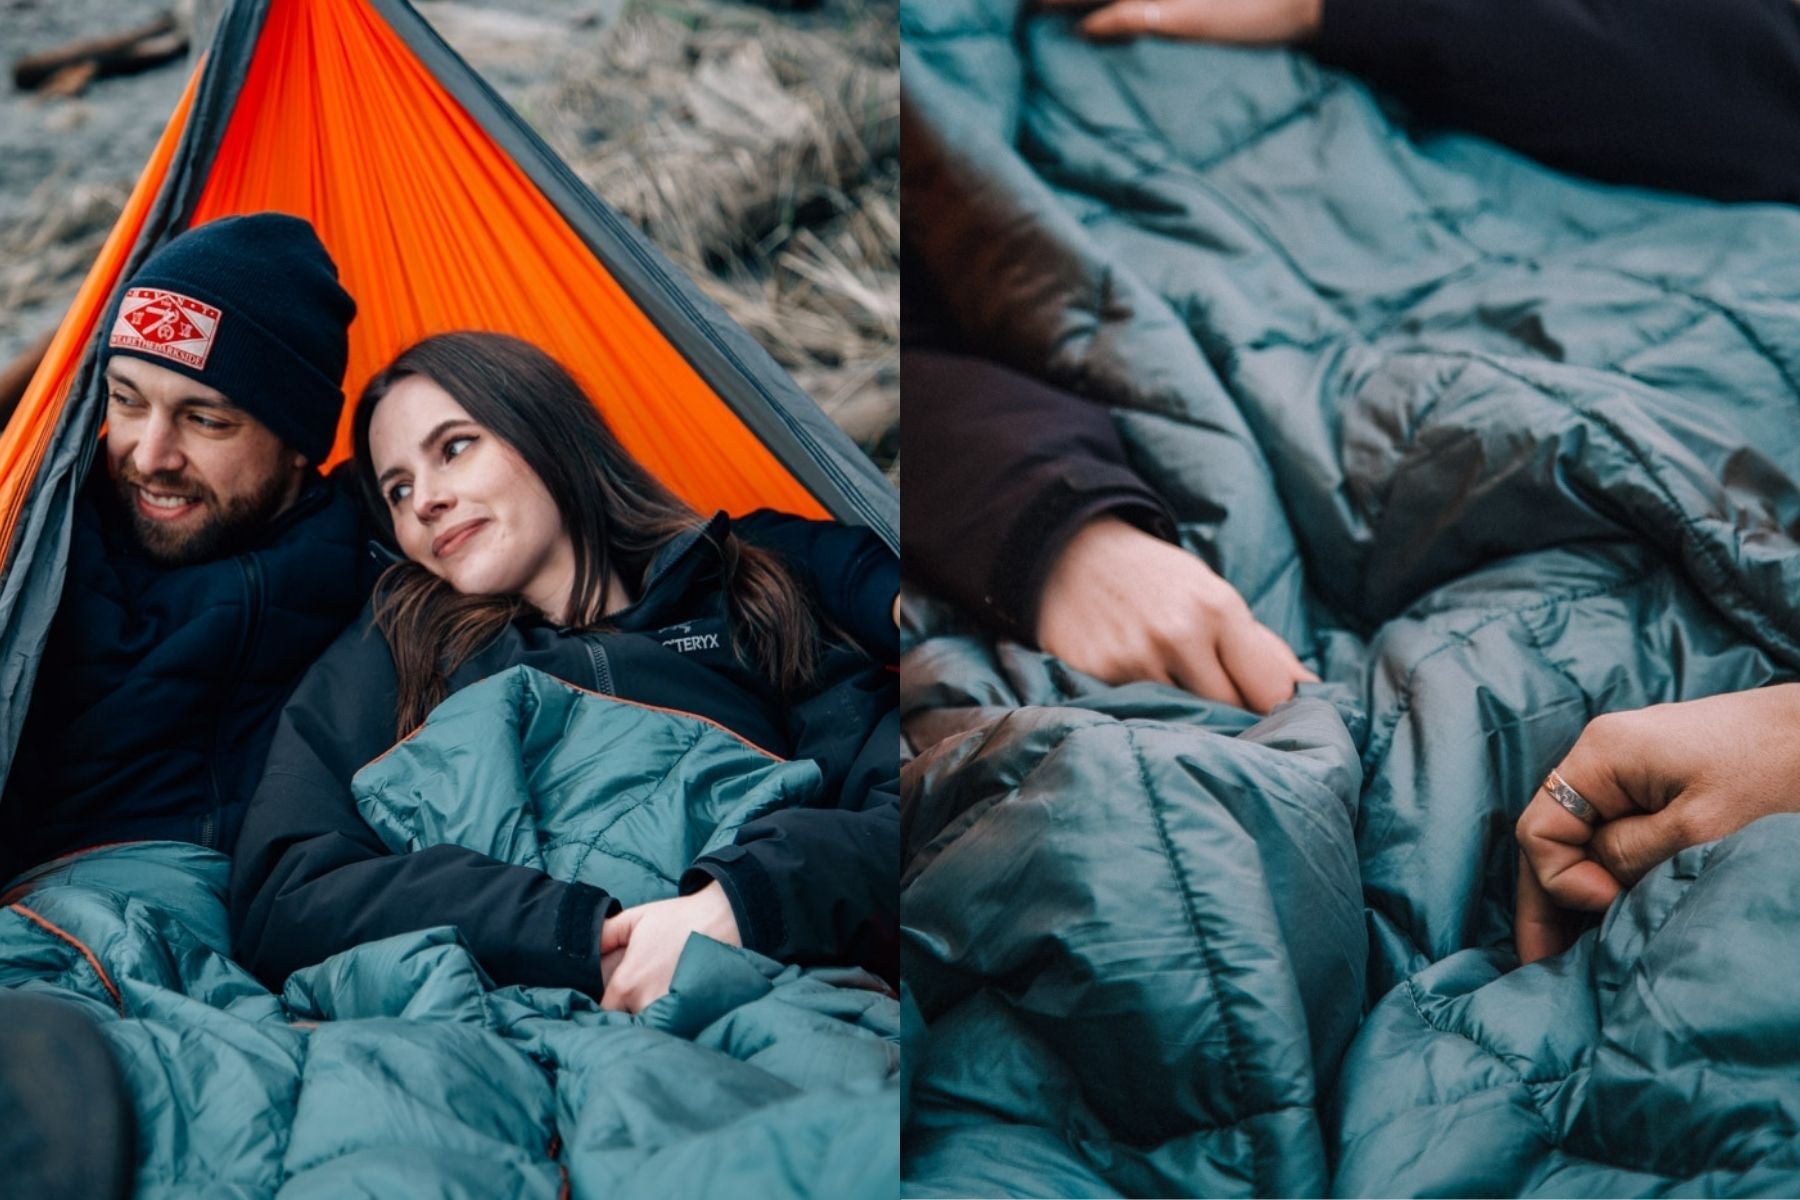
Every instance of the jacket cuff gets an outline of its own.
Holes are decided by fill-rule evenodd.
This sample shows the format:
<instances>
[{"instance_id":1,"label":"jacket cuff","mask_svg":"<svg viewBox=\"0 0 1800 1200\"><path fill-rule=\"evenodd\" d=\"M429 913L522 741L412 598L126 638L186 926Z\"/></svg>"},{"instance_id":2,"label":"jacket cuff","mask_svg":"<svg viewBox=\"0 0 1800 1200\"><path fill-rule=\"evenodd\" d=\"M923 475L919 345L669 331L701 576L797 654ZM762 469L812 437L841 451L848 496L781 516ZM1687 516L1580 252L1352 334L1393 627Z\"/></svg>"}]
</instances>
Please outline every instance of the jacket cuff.
<instances>
[{"instance_id":1,"label":"jacket cuff","mask_svg":"<svg viewBox=\"0 0 1800 1200\"><path fill-rule=\"evenodd\" d=\"M545 982L539 986L565 986L599 996L604 990L599 949L603 921L622 911L620 902L602 889L580 883L569 883L557 909L554 937L554 956L545 963Z\"/></svg>"},{"instance_id":2,"label":"jacket cuff","mask_svg":"<svg viewBox=\"0 0 1800 1200\"><path fill-rule=\"evenodd\" d=\"M682 877L679 888L681 895L689 895L716 881L731 904L742 948L782 961L788 933L777 895L764 870L742 846L733 845L723 848L691 865Z\"/></svg>"}]
</instances>

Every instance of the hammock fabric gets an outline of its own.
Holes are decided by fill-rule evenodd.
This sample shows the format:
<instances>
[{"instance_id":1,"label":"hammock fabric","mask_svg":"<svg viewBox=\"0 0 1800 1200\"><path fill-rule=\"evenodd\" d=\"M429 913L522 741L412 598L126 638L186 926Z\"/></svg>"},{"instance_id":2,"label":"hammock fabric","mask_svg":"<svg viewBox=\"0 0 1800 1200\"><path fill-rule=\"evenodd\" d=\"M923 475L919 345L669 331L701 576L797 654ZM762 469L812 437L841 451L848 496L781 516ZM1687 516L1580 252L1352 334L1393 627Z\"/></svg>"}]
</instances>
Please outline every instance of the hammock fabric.
<instances>
[{"instance_id":1,"label":"hammock fabric","mask_svg":"<svg viewBox=\"0 0 1800 1200\"><path fill-rule=\"evenodd\" d=\"M403 0L238 0L222 16L213 42L0 441L0 687L21 696L56 605L73 492L93 454L103 407L91 349L118 285L156 247L185 228L232 214L271 210L304 216L317 227L358 307L345 390L353 398L370 375L406 345L433 332L476 327L513 333L544 347L580 376L627 448L700 512L768 507L868 525L897 545L898 500L891 486L756 343L620 217L596 198ZM14 746L25 706L11 704L0 723L0 746ZM332 461L348 453L348 407Z\"/></svg>"}]
</instances>

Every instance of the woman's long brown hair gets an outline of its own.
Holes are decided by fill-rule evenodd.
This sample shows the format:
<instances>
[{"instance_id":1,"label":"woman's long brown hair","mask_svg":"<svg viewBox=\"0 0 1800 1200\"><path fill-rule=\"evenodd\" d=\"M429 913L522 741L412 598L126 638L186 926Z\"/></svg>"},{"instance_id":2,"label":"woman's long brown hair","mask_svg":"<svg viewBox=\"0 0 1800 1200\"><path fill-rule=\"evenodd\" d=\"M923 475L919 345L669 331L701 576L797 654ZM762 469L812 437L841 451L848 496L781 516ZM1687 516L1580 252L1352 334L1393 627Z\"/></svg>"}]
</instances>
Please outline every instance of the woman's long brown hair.
<instances>
[{"instance_id":1,"label":"woman's long brown hair","mask_svg":"<svg viewBox=\"0 0 1800 1200\"><path fill-rule=\"evenodd\" d=\"M511 336L481 332L456 332L429 337L407 350L371 380L360 399L353 424L356 473L367 504L392 538L391 512L377 484L368 438L376 405L403 379L422 376L442 388L482 427L514 449L546 486L571 537L574 565L570 625L604 629L605 583L615 571L635 600L657 550L698 525L701 518L628 454L570 373L541 349ZM393 653L398 678L397 735L413 730L447 694L449 677L530 606L521 596L464 595L414 562L392 566L378 585L374 616ZM732 645L740 660L754 667L784 696L804 688L815 675L820 631L805 593L773 555L728 535L720 549Z\"/></svg>"}]
</instances>

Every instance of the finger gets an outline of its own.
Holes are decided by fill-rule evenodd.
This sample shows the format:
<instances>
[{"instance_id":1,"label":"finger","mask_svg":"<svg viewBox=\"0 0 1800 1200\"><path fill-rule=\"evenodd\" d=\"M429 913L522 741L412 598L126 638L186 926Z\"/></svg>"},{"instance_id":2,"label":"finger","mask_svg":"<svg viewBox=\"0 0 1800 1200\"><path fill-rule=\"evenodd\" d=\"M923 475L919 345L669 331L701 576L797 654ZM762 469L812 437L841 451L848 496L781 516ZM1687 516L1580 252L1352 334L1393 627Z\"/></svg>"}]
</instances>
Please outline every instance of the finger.
<instances>
[{"instance_id":1,"label":"finger","mask_svg":"<svg viewBox=\"0 0 1800 1200\"><path fill-rule=\"evenodd\" d=\"M1570 751L1555 768L1564 781L1594 807L1603 821L1610 821L1642 812L1661 804L1643 795L1647 791L1639 779L1646 752L1654 748L1644 745L1639 717L1634 713L1607 714L1590 721Z\"/></svg>"},{"instance_id":2,"label":"finger","mask_svg":"<svg viewBox=\"0 0 1800 1200\"><path fill-rule=\"evenodd\" d=\"M632 914L634 910L627 910L603 920L599 946L599 950L602 956L624 948L628 945L631 930L637 921Z\"/></svg>"},{"instance_id":3,"label":"finger","mask_svg":"<svg viewBox=\"0 0 1800 1200\"><path fill-rule=\"evenodd\" d=\"M1561 953L1568 944L1565 918L1542 887L1527 860L1520 856L1515 918L1515 943L1521 965Z\"/></svg>"},{"instance_id":4,"label":"finger","mask_svg":"<svg viewBox=\"0 0 1800 1200\"><path fill-rule=\"evenodd\" d=\"M1097 39L1119 39L1140 36L1156 32L1162 15L1159 5L1160 0L1117 0L1097 10L1081 20L1079 27L1084 36Z\"/></svg>"},{"instance_id":5,"label":"finger","mask_svg":"<svg viewBox=\"0 0 1800 1200\"><path fill-rule=\"evenodd\" d=\"M1261 625L1246 617L1223 632L1219 644L1220 660L1238 690L1254 711L1265 714L1292 697L1298 662L1280 639Z\"/></svg>"},{"instance_id":6,"label":"finger","mask_svg":"<svg viewBox=\"0 0 1800 1200\"><path fill-rule=\"evenodd\" d=\"M1178 656L1169 666L1177 685L1203 698L1244 708L1250 707L1219 659L1217 643L1209 638L1198 636L1177 651Z\"/></svg>"},{"instance_id":7,"label":"finger","mask_svg":"<svg viewBox=\"0 0 1800 1200\"><path fill-rule=\"evenodd\" d=\"M610 982L623 959L624 951L620 950L601 955L601 977L604 982Z\"/></svg>"},{"instance_id":8,"label":"finger","mask_svg":"<svg viewBox=\"0 0 1800 1200\"><path fill-rule=\"evenodd\" d=\"M1594 859L1582 855L1566 865L1548 872L1536 872L1539 882L1552 901L1562 908L1588 912L1604 912L1623 889L1620 881Z\"/></svg>"},{"instance_id":9,"label":"finger","mask_svg":"<svg viewBox=\"0 0 1800 1200\"><path fill-rule=\"evenodd\" d=\"M1528 863L1535 879L1552 900L1564 907L1590 911L1603 910L1619 892L1619 882L1589 856L1587 844L1593 835L1593 828L1556 803L1542 788L1535 795L1517 824L1517 836L1522 858Z\"/></svg>"},{"instance_id":10,"label":"finger","mask_svg":"<svg viewBox=\"0 0 1800 1200\"><path fill-rule=\"evenodd\" d=\"M1686 819L1686 803L1644 815L1626 817L1606 824L1596 831L1589 852L1615 877L1627 886L1633 885L1653 868L1687 847L1710 839L1708 833Z\"/></svg>"}]
</instances>

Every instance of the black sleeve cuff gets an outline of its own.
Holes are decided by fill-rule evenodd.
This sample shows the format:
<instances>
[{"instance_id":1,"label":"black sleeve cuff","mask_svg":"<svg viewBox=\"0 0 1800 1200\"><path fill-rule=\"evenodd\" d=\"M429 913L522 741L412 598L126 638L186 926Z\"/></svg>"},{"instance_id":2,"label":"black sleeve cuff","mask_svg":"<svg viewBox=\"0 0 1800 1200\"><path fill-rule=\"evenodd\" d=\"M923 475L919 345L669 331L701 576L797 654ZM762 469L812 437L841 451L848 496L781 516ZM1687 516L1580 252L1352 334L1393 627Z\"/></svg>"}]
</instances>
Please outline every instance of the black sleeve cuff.
<instances>
[{"instance_id":1,"label":"black sleeve cuff","mask_svg":"<svg viewBox=\"0 0 1800 1200\"><path fill-rule=\"evenodd\" d=\"M598 962L601 927L604 920L620 912L622 906L618 900L599 888L577 882L569 884L557 911L556 934L556 950L564 958L591 965Z\"/></svg>"},{"instance_id":2,"label":"black sleeve cuff","mask_svg":"<svg viewBox=\"0 0 1800 1200\"><path fill-rule=\"evenodd\" d=\"M722 848L706 858L698 860L683 874L679 888L681 895L690 895L717 881L730 902L737 925L740 943L744 948L781 961L786 961L787 935L778 897L761 867L743 847L734 845Z\"/></svg>"}]
</instances>

